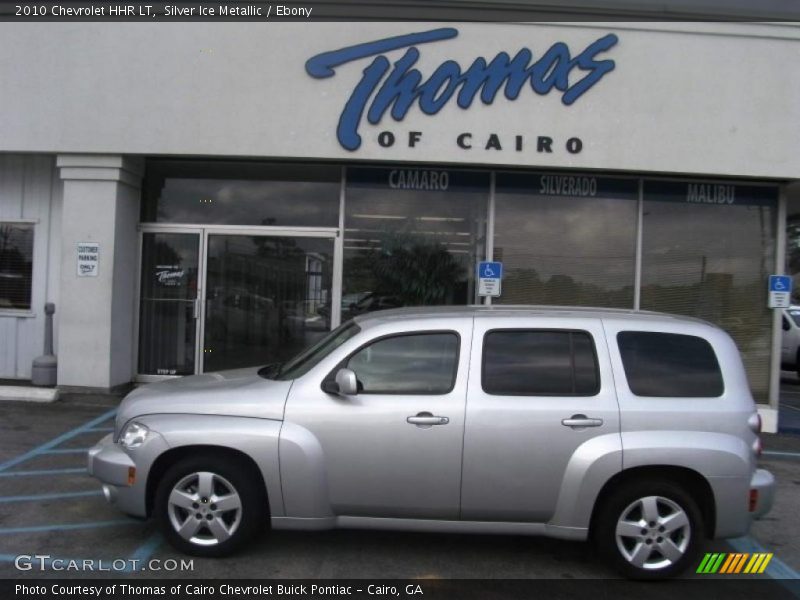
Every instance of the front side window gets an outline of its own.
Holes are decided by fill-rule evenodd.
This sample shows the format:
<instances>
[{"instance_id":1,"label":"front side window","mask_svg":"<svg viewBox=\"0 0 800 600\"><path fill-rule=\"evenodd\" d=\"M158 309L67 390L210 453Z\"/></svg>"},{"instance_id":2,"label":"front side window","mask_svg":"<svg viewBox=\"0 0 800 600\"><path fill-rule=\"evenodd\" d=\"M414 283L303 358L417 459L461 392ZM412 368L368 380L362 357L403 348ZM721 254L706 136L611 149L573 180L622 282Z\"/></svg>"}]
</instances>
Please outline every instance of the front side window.
<instances>
[{"instance_id":1,"label":"front side window","mask_svg":"<svg viewBox=\"0 0 800 600\"><path fill-rule=\"evenodd\" d=\"M395 336L380 339L360 349L348 360L347 367L356 373L360 393L385 394L417 394L422 395L445 394L453 390L456 375L459 349L459 336L453 332L433 332Z\"/></svg>"},{"instance_id":2,"label":"front side window","mask_svg":"<svg viewBox=\"0 0 800 600\"><path fill-rule=\"evenodd\" d=\"M33 245L34 229L32 224L0 222L0 310L7 309L14 309L29 310L31 306Z\"/></svg>"},{"instance_id":3,"label":"front side window","mask_svg":"<svg viewBox=\"0 0 800 600\"><path fill-rule=\"evenodd\" d=\"M719 397L724 391L723 380L718 361L709 342L699 337L689 335L653 332L625 331L616 335L627 380L631 391L638 396L663 397Z\"/></svg>"},{"instance_id":4,"label":"front side window","mask_svg":"<svg viewBox=\"0 0 800 600\"><path fill-rule=\"evenodd\" d=\"M483 390L490 395L518 396L591 396L599 392L599 378L593 340L586 331L521 330L495 330L487 333L484 340L484 355L482 379Z\"/></svg>"}]
</instances>

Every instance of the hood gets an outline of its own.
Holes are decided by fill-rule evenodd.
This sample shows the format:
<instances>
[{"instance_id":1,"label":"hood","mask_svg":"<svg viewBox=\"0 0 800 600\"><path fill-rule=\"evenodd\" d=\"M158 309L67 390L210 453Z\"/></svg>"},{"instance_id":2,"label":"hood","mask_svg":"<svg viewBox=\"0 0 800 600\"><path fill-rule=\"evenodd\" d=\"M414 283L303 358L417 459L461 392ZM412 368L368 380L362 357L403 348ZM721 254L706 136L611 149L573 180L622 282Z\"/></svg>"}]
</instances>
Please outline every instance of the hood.
<instances>
[{"instance_id":1,"label":"hood","mask_svg":"<svg viewBox=\"0 0 800 600\"><path fill-rule=\"evenodd\" d=\"M116 431L131 418L154 414L192 414L238 416L282 420L285 403L292 381L275 381L265 379L257 375L258 367L253 367L178 378L139 387L124 398L117 412Z\"/></svg>"}]
</instances>

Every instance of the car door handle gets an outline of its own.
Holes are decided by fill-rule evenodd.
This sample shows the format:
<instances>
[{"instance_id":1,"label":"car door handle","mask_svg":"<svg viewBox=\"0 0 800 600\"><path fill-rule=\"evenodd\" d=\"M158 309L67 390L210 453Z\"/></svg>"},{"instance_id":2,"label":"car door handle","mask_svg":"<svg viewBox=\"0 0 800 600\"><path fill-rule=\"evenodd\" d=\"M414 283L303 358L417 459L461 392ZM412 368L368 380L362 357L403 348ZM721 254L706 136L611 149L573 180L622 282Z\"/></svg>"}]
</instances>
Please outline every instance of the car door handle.
<instances>
[{"instance_id":1,"label":"car door handle","mask_svg":"<svg viewBox=\"0 0 800 600\"><path fill-rule=\"evenodd\" d=\"M440 425L444 425L449 423L449 418L442 416L435 416L430 413L420 413L416 415L407 417L407 422L410 424L425 426Z\"/></svg>"},{"instance_id":2,"label":"car door handle","mask_svg":"<svg viewBox=\"0 0 800 600\"><path fill-rule=\"evenodd\" d=\"M560 422L565 426L575 428L598 427L603 424L603 420L596 418L590 418L582 414L576 414L571 417L564 419Z\"/></svg>"}]
</instances>

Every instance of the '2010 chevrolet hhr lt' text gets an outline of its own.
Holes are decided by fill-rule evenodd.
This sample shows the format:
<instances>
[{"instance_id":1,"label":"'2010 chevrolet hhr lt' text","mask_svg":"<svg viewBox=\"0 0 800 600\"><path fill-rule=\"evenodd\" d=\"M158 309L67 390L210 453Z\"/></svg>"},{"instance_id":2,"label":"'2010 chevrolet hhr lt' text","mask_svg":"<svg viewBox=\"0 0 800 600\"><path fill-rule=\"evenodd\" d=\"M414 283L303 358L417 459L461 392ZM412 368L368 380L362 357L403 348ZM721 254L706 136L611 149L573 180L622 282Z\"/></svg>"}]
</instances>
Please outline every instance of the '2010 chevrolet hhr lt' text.
<instances>
[{"instance_id":1,"label":"'2010 chevrolet hhr lt' text","mask_svg":"<svg viewBox=\"0 0 800 600\"><path fill-rule=\"evenodd\" d=\"M317 530L338 527L543 535L574 540L591 539L620 572L635 579L675 576L694 561L705 539L742 536L754 519L771 509L774 486L772 474L757 467L760 423L738 351L726 332L700 320L639 311L537 307L443 307L388 310L355 317L285 364L187 377L140 387L125 398L117 413L115 431L89 451L89 471L102 482L106 497L129 515L155 516L167 539L183 552L205 556L228 555L265 528Z\"/></svg>"}]
</instances>

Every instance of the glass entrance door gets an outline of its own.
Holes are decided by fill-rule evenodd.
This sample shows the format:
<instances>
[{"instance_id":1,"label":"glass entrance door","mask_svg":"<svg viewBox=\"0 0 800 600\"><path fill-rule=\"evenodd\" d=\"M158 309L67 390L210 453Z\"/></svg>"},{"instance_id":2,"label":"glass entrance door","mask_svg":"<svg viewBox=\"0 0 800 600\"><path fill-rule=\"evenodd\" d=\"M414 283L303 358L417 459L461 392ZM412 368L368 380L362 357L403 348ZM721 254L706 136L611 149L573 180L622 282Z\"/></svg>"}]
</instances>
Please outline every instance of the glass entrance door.
<instances>
[{"instance_id":1,"label":"glass entrance door","mask_svg":"<svg viewBox=\"0 0 800 600\"><path fill-rule=\"evenodd\" d=\"M334 237L309 237L270 235L217 234L209 232L206 242L206 265L202 359L202 372L253 366L285 361L303 348L313 343L331 329L332 288L334 253Z\"/></svg>"},{"instance_id":2,"label":"glass entrance door","mask_svg":"<svg viewBox=\"0 0 800 600\"><path fill-rule=\"evenodd\" d=\"M196 373L197 307L198 271L201 233L144 232L142 237L141 294L139 325L138 371L142 375L186 375Z\"/></svg>"}]
</instances>

